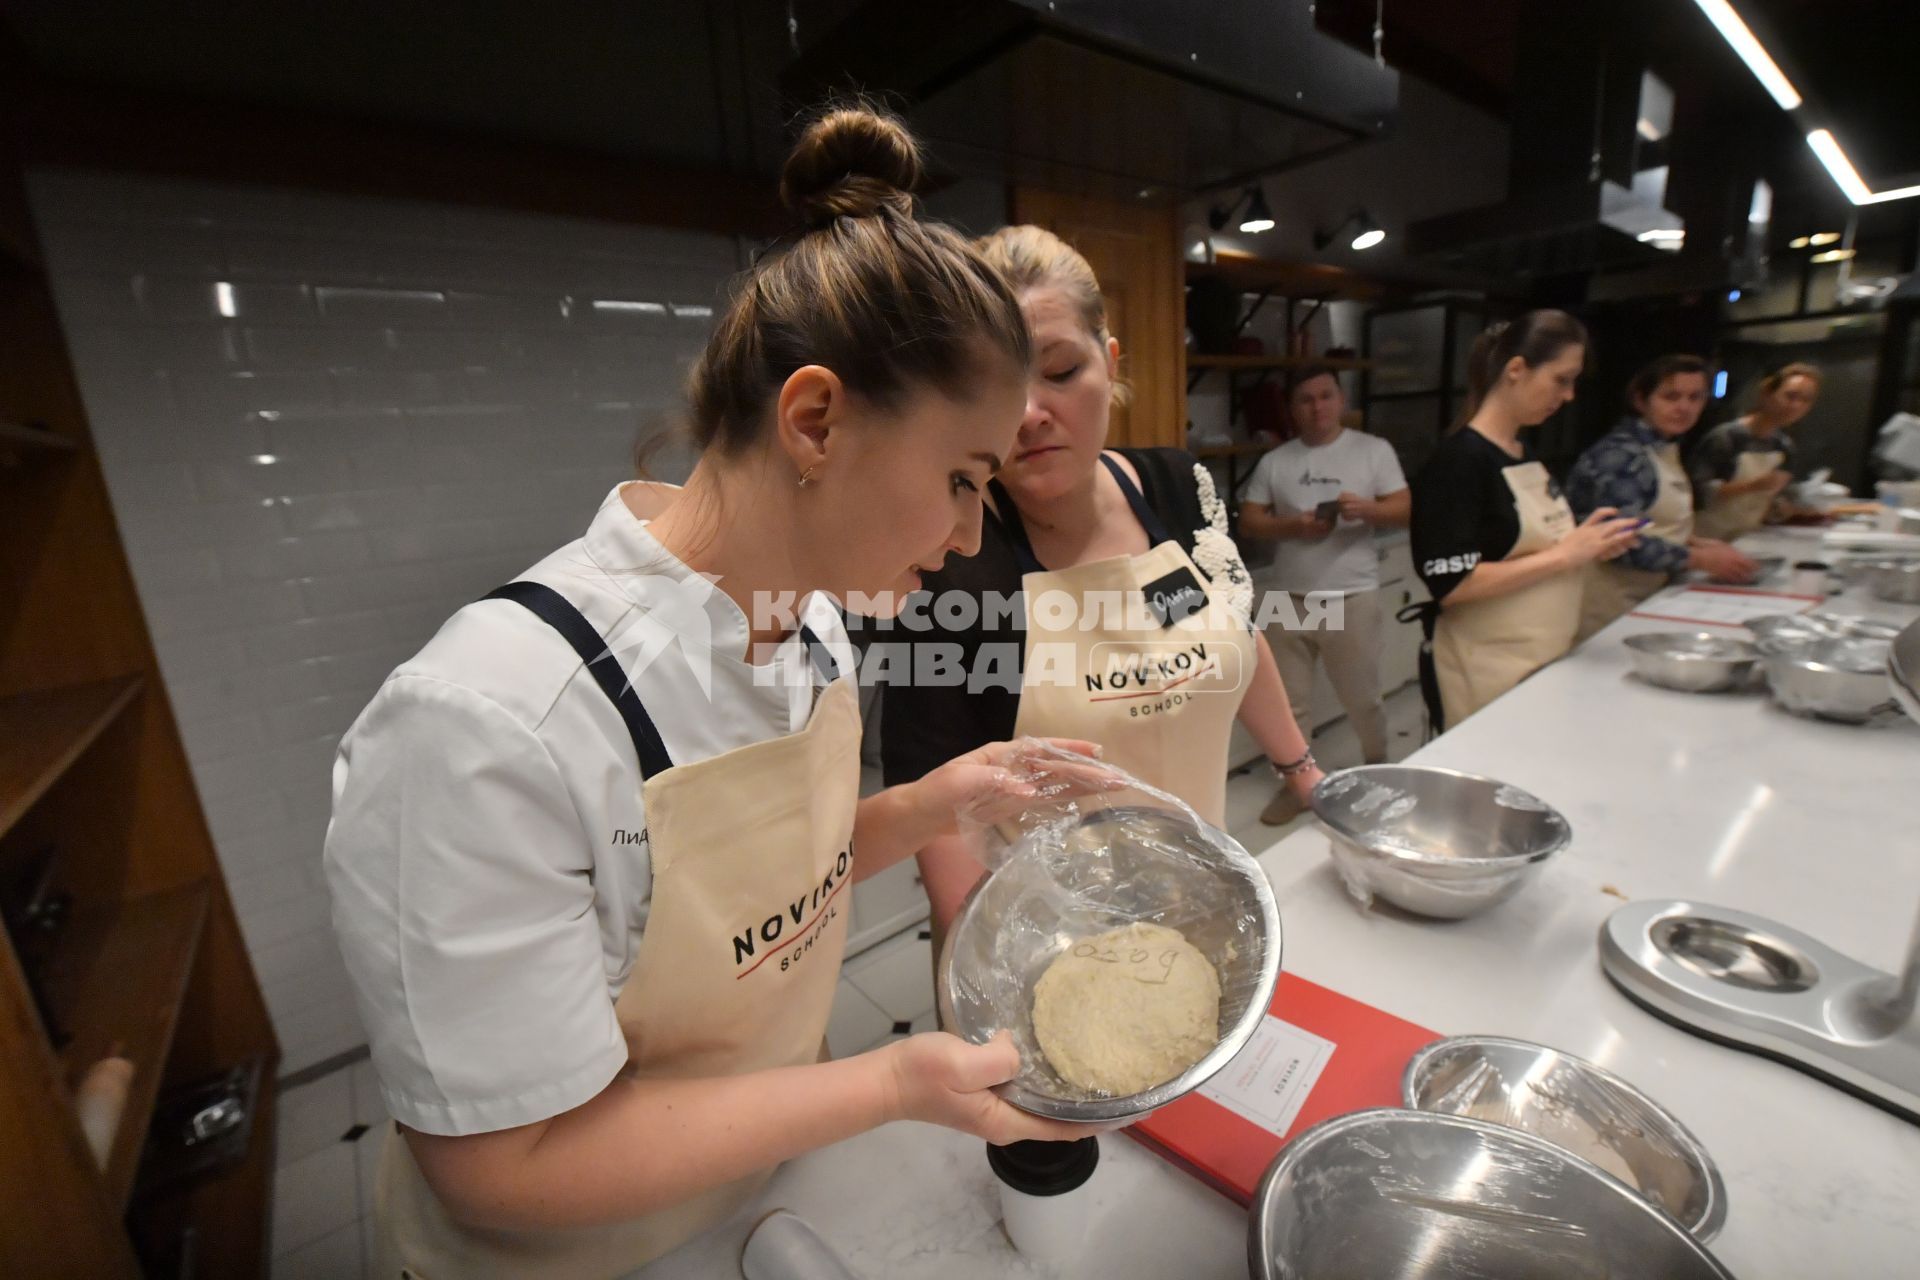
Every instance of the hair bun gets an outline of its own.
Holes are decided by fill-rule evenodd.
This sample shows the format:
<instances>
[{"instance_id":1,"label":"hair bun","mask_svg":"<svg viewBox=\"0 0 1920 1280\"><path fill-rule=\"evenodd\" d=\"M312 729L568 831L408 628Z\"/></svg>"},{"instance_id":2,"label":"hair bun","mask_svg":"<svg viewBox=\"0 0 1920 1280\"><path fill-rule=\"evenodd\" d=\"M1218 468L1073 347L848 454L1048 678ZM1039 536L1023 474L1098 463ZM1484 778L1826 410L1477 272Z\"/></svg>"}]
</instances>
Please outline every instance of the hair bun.
<instances>
[{"instance_id":1,"label":"hair bun","mask_svg":"<svg viewBox=\"0 0 1920 1280\"><path fill-rule=\"evenodd\" d=\"M887 208L909 216L912 212L912 192L922 177L920 148L907 128L893 116L865 106L833 108L809 124L786 161L780 184L780 200L799 218L812 228L825 225L840 217L870 217Z\"/></svg>"}]
</instances>

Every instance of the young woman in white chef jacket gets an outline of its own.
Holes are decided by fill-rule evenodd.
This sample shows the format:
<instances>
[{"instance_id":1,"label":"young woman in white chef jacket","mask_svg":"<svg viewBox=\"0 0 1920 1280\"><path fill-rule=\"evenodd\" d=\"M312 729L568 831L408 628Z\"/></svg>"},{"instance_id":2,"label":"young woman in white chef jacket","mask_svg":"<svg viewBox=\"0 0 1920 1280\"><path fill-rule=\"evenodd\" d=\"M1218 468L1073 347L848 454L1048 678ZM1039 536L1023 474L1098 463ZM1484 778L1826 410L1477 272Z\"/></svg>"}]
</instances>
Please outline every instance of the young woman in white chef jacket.
<instances>
[{"instance_id":1,"label":"young woman in white chef jacket","mask_svg":"<svg viewBox=\"0 0 1920 1280\"><path fill-rule=\"evenodd\" d=\"M860 730L851 650L832 598L904 596L950 553L978 547L985 485L1013 448L1032 350L1016 299L1001 278L955 232L913 218L917 146L895 120L845 108L815 121L788 160L781 193L805 224L745 275L690 379L691 418L702 455L685 488L630 482L612 491L583 536L456 615L385 683L341 744L325 858L335 922L395 1129L378 1180L376 1277L621 1276L729 1215L782 1160L901 1117L941 1123L998 1142L1079 1135L1011 1109L988 1091L1019 1066L1007 1037L981 1047L935 1032L838 1062L824 1062L824 1037L847 929L847 885L949 831L957 805L1017 810L1028 788L999 742L863 801L858 798Z\"/></svg>"}]
</instances>

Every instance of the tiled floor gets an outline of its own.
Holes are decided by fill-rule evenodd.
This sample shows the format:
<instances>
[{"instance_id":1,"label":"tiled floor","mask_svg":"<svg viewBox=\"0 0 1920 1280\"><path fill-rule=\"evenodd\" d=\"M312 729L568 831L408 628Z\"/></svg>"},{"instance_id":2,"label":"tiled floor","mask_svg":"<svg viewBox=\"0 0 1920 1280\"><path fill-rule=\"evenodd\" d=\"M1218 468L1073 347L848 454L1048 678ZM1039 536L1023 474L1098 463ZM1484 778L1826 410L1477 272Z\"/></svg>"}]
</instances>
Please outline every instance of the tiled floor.
<instances>
[{"instance_id":1,"label":"tiled floor","mask_svg":"<svg viewBox=\"0 0 1920 1280\"><path fill-rule=\"evenodd\" d=\"M276 1176L273 1227L273 1280L355 1280L365 1274L370 1244L373 1181L387 1124L370 1061L364 1059L283 1093L278 1104L279 1168Z\"/></svg>"},{"instance_id":2,"label":"tiled floor","mask_svg":"<svg viewBox=\"0 0 1920 1280\"><path fill-rule=\"evenodd\" d=\"M283 1093L279 1106L280 1160L274 1218L274 1280L352 1280L363 1275L371 1252L371 1196L386 1120L370 1063L366 1059ZM842 972L827 1038L835 1057L861 1052L898 1037L933 1029L935 1024L930 943L924 926L914 926L849 959ZM1309 819L1304 816L1283 827L1263 826L1258 817L1276 787L1267 769L1257 768L1229 779L1227 813L1229 832L1252 852L1260 852ZM1388 699L1391 759L1402 759L1424 741L1424 712L1416 686ZM1359 763L1359 749L1343 720L1324 731L1313 744L1316 756L1328 771Z\"/></svg>"}]
</instances>

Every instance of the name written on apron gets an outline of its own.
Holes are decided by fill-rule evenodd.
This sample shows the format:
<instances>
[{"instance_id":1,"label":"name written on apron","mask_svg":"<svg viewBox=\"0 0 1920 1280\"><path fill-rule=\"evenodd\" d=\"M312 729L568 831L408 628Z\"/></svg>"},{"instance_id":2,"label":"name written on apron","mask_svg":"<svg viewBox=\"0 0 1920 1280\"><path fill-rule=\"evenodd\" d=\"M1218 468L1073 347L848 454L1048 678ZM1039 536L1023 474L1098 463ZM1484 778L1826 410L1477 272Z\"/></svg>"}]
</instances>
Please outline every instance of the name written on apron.
<instances>
[{"instance_id":1,"label":"name written on apron","mask_svg":"<svg viewBox=\"0 0 1920 1280\"><path fill-rule=\"evenodd\" d=\"M784 903L763 918L735 932L731 938L736 980L746 977L775 955L780 954L779 971L785 972L798 963L838 915L837 897L848 882L854 859L851 842L837 856L825 877L807 893Z\"/></svg>"}]
</instances>

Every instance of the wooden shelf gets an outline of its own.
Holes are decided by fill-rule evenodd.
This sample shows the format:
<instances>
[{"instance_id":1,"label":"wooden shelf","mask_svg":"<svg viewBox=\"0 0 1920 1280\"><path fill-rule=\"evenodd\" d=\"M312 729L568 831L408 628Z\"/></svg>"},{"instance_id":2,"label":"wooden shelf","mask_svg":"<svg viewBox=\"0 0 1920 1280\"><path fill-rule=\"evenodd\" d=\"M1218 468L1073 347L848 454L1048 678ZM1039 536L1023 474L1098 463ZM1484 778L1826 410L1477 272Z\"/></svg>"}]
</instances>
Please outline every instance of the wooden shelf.
<instances>
[{"instance_id":1,"label":"wooden shelf","mask_svg":"<svg viewBox=\"0 0 1920 1280\"><path fill-rule=\"evenodd\" d=\"M71 439L50 430L27 426L0 418L0 459L34 453L68 453L77 451L79 446Z\"/></svg>"},{"instance_id":2,"label":"wooden shelf","mask_svg":"<svg viewBox=\"0 0 1920 1280\"><path fill-rule=\"evenodd\" d=\"M116 1054L134 1063L134 1078L103 1175L112 1205L123 1210L132 1185L208 911L210 892L205 880L180 889L164 891L77 913L48 972L49 1004L72 1037L59 1051L70 1091L95 1062Z\"/></svg>"},{"instance_id":3,"label":"wooden shelf","mask_svg":"<svg viewBox=\"0 0 1920 1280\"><path fill-rule=\"evenodd\" d=\"M1213 262L1185 261L1186 280L1218 279L1244 292L1270 292L1292 298L1334 300L1341 299L1374 300L1388 292L1383 285L1342 268L1326 264L1277 262L1242 254L1219 254Z\"/></svg>"},{"instance_id":4,"label":"wooden shelf","mask_svg":"<svg viewBox=\"0 0 1920 1280\"><path fill-rule=\"evenodd\" d=\"M133 699L143 685L142 677L137 675L0 697L0 835L4 835L58 779Z\"/></svg>"},{"instance_id":5,"label":"wooden shelf","mask_svg":"<svg viewBox=\"0 0 1920 1280\"><path fill-rule=\"evenodd\" d=\"M1222 355L1199 353L1190 353L1187 358L1188 369L1256 370L1294 369L1318 365L1337 371L1363 370L1371 367L1370 362L1352 358L1308 357L1273 355Z\"/></svg>"}]
</instances>

